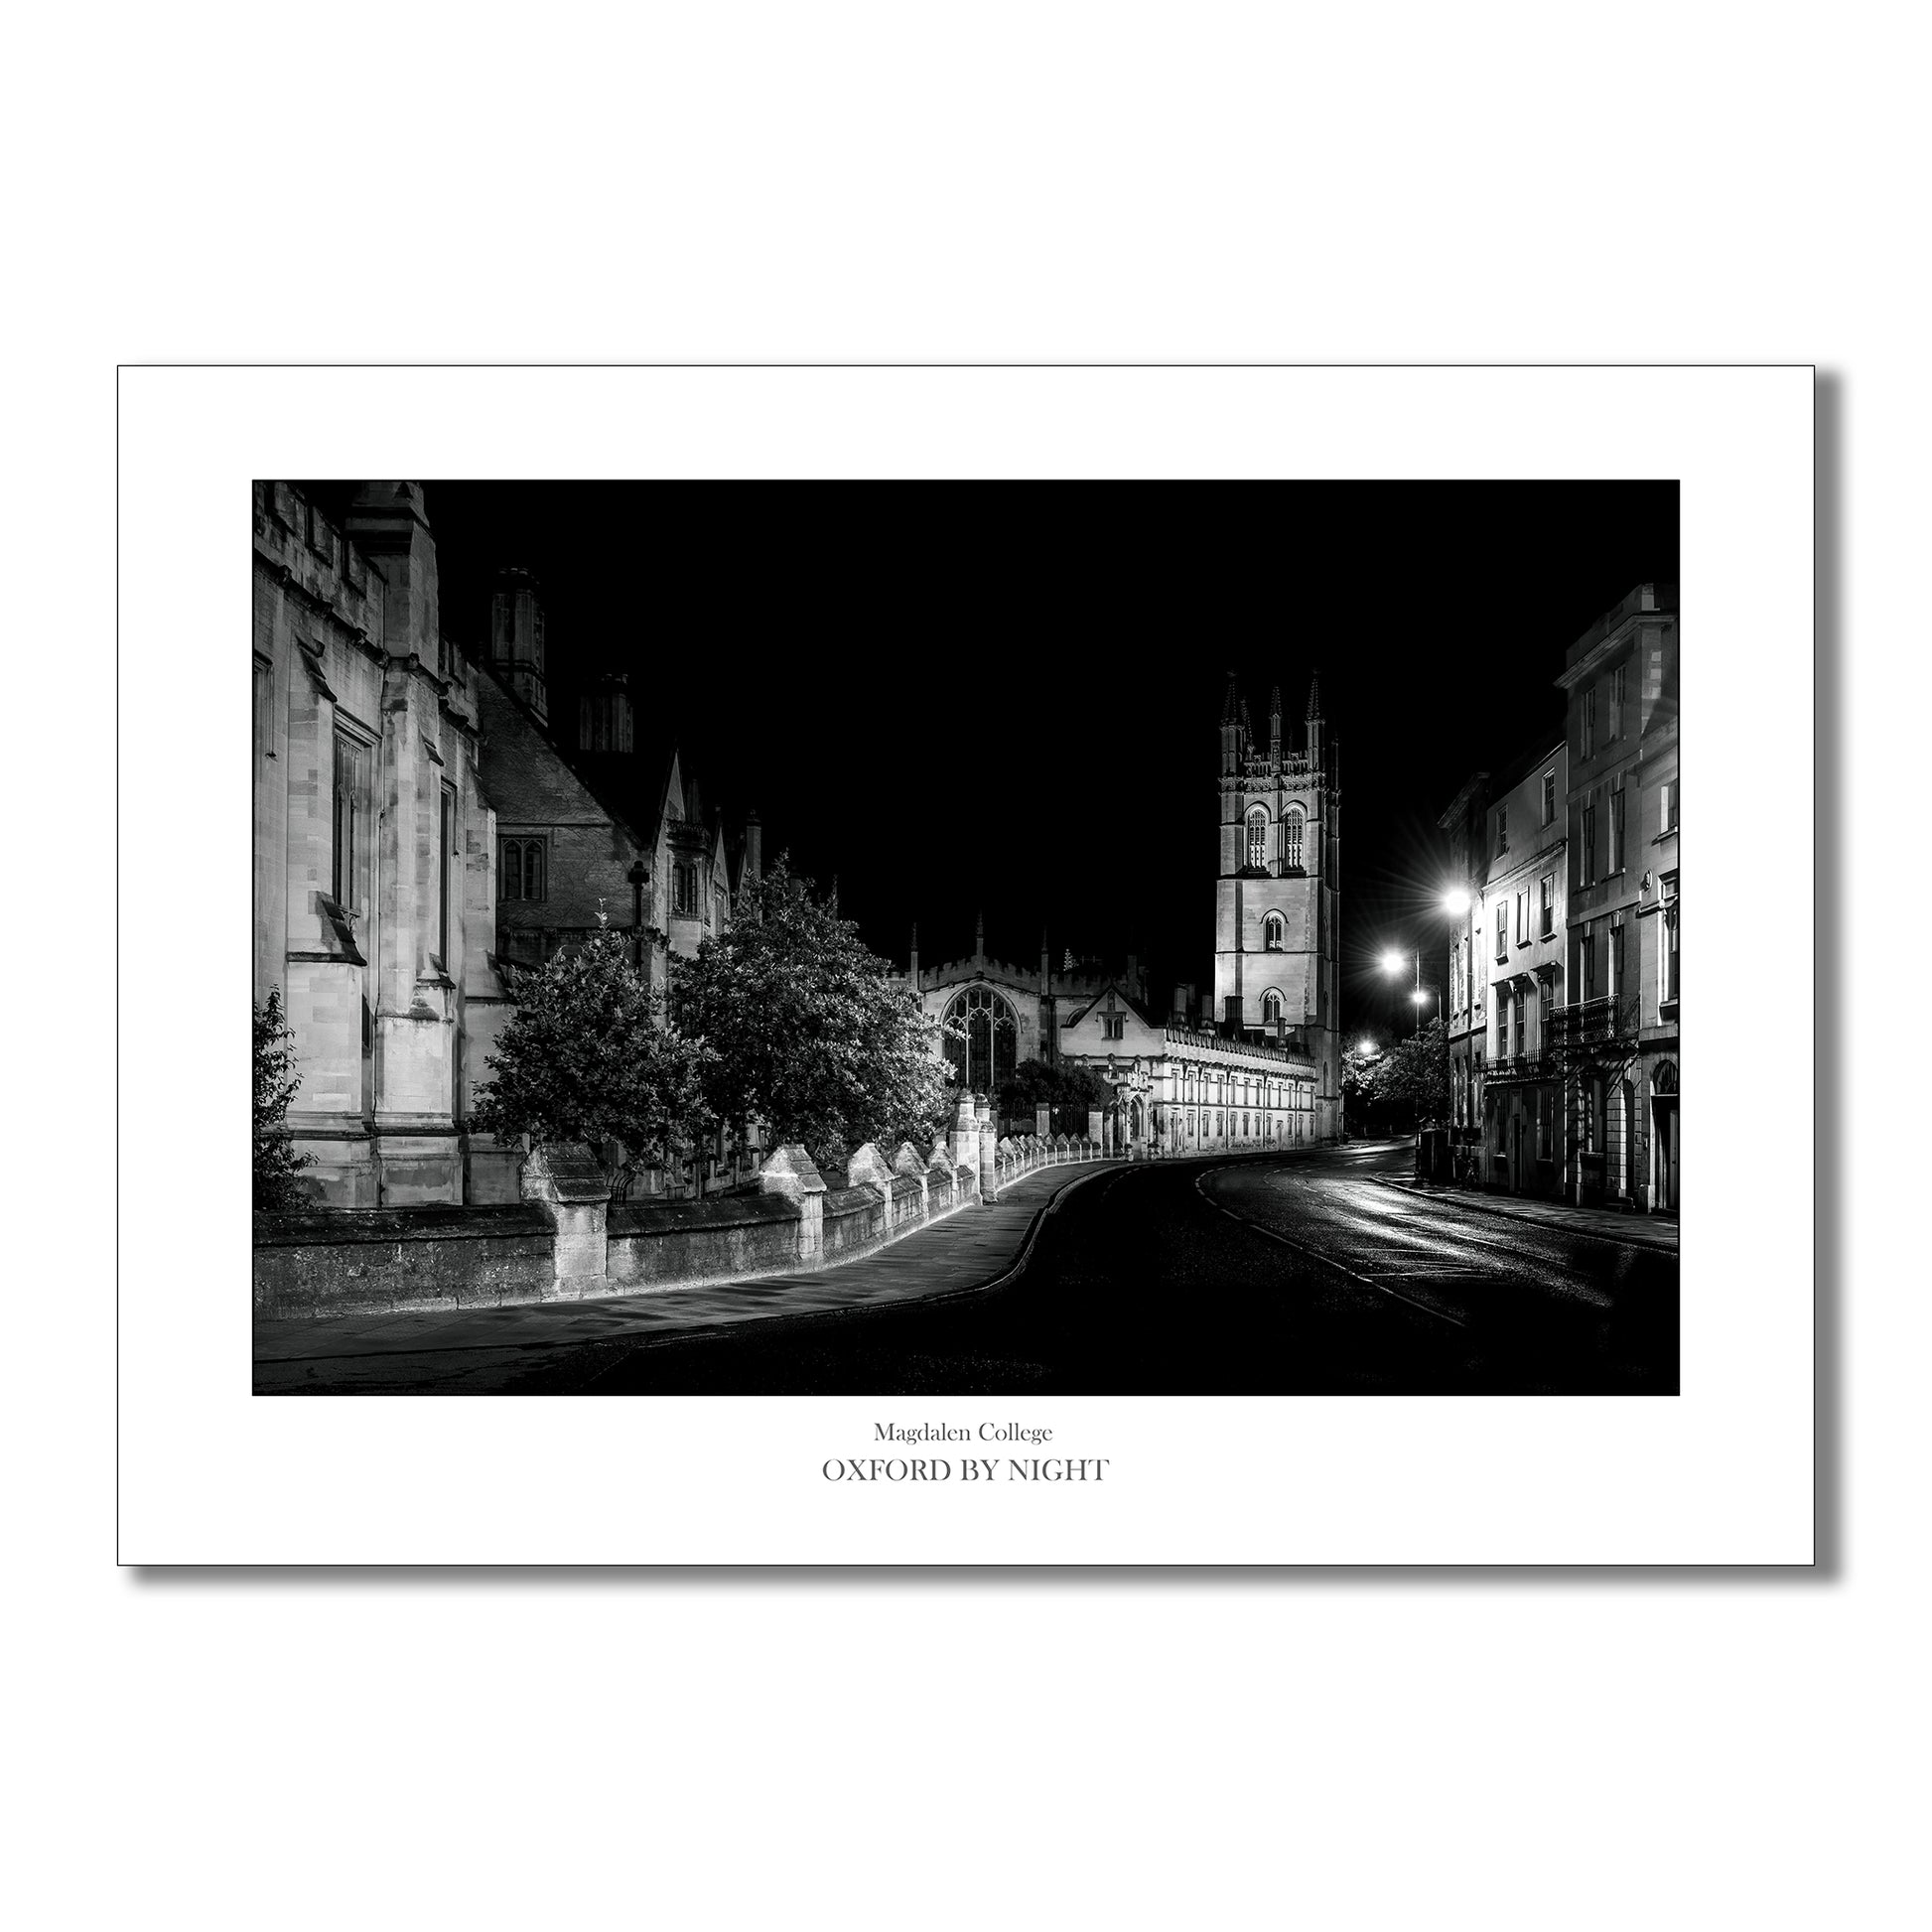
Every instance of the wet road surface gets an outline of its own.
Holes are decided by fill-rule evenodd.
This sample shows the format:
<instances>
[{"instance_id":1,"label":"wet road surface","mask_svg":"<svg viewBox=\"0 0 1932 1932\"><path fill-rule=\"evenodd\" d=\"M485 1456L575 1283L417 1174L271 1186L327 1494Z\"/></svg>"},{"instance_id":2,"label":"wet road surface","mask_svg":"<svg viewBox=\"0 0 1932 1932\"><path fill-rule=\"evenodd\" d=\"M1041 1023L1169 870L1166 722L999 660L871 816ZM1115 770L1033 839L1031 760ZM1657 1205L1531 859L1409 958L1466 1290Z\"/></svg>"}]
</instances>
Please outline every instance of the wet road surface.
<instances>
[{"instance_id":1,"label":"wet road surface","mask_svg":"<svg viewBox=\"0 0 1932 1932\"><path fill-rule=\"evenodd\" d=\"M812 1315L646 1343L548 1380L549 1388L590 1393L959 1394L1677 1393L1678 1270L1676 1253L1575 1228L1545 1225L1387 1185L1412 1160L1407 1147L1383 1147L1117 1169L1069 1191L1046 1215L1029 1265L1009 1287L930 1302Z\"/></svg>"}]
</instances>

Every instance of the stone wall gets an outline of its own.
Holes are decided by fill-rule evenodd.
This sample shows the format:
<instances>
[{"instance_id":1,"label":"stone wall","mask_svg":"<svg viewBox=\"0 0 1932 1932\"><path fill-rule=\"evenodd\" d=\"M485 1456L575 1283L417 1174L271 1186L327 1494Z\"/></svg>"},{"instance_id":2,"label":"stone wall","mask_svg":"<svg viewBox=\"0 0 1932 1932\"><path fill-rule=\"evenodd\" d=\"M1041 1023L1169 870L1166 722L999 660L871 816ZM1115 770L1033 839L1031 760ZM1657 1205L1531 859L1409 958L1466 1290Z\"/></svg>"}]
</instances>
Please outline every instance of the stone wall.
<instances>
[{"instance_id":1,"label":"stone wall","mask_svg":"<svg viewBox=\"0 0 1932 1932\"><path fill-rule=\"evenodd\" d=\"M483 1208L444 1206L397 1209L331 1210L255 1216L253 1311L261 1317L307 1317L326 1314L447 1310L542 1301L554 1278L553 1225L538 1205L521 1204Z\"/></svg>"},{"instance_id":2,"label":"stone wall","mask_svg":"<svg viewBox=\"0 0 1932 1932\"><path fill-rule=\"evenodd\" d=\"M760 1193L612 1207L608 1215L608 1275L611 1293L629 1293L784 1272L798 1268L801 1207L779 1195Z\"/></svg>"},{"instance_id":3,"label":"stone wall","mask_svg":"<svg viewBox=\"0 0 1932 1932\"><path fill-rule=\"evenodd\" d=\"M264 1318L311 1317L585 1299L806 1271L855 1257L980 1200L979 1170L954 1164L942 1144L925 1157L904 1143L891 1160L869 1145L854 1154L843 1186L829 1189L802 1147L779 1148L764 1164L758 1191L704 1199L613 1204L602 1168L585 1148L540 1148L521 1160L521 1202L490 1206L425 1206L407 1210L363 1209L256 1217L254 1312ZM1001 1163L1005 1178L1052 1157L1042 1148Z\"/></svg>"}]
</instances>

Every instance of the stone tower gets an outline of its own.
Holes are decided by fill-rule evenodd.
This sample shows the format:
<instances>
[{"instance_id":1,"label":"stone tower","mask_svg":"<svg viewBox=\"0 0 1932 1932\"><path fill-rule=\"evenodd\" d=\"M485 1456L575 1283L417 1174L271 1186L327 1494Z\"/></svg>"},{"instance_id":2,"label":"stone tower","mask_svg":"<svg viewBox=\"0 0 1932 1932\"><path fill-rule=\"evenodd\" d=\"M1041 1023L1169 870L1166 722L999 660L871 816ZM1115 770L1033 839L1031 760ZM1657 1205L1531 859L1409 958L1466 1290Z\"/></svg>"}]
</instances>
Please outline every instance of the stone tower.
<instances>
[{"instance_id":1,"label":"stone tower","mask_svg":"<svg viewBox=\"0 0 1932 1932\"><path fill-rule=\"evenodd\" d=\"M498 571L491 601L489 663L501 682L518 696L541 721L548 723L545 632L538 580L527 570L508 568Z\"/></svg>"},{"instance_id":2,"label":"stone tower","mask_svg":"<svg viewBox=\"0 0 1932 1932\"><path fill-rule=\"evenodd\" d=\"M1339 831L1332 759L1324 748L1317 677L1311 681L1303 745L1298 751L1284 732L1279 686L1272 692L1266 746L1257 742L1233 675L1229 677L1220 730L1220 840L1215 932L1214 1023L1252 1038L1302 1043L1316 1065L1316 1136L1327 1137L1340 1131L1340 1055L1338 982Z\"/></svg>"}]
</instances>

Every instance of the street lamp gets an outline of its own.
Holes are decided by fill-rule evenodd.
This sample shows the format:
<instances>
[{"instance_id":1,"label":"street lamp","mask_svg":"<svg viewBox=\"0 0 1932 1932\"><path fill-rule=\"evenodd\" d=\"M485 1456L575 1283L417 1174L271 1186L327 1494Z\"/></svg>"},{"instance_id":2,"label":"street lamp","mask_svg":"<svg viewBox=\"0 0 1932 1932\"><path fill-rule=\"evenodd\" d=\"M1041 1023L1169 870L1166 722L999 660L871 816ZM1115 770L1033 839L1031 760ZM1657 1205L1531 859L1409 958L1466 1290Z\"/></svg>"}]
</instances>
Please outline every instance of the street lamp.
<instances>
[{"instance_id":1,"label":"street lamp","mask_svg":"<svg viewBox=\"0 0 1932 1932\"><path fill-rule=\"evenodd\" d=\"M1419 1036L1422 1006L1432 996L1420 988L1420 949L1419 944L1412 952L1414 975L1414 989L1410 997L1416 1008L1416 1019L1415 1032ZM1400 951L1390 950L1383 954L1380 962L1383 972L1391 974L1399 973L1402 962Z\"/></svg>"}]
</instances>

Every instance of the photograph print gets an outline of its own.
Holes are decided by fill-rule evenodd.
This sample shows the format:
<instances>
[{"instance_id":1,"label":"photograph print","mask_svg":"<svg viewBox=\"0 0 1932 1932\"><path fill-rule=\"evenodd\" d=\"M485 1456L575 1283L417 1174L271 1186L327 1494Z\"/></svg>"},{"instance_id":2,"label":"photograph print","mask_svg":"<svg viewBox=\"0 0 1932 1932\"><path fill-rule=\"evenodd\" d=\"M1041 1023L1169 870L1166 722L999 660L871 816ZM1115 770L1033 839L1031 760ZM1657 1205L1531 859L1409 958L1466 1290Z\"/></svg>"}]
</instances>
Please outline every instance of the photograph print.
<instances>
[{"instance_id":1,"label":"photograph print","mask_svg":"<svg viewBox=\"0 0 1932 1932\"><path fill-rule=\"evenodd\" d=\"M759 483L277 481L253 484L253 1388L258 1395L1675 1395L1679 1393L1679 488L1659 483Z\"/></svg>"}]
</instances>

